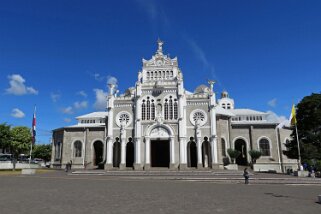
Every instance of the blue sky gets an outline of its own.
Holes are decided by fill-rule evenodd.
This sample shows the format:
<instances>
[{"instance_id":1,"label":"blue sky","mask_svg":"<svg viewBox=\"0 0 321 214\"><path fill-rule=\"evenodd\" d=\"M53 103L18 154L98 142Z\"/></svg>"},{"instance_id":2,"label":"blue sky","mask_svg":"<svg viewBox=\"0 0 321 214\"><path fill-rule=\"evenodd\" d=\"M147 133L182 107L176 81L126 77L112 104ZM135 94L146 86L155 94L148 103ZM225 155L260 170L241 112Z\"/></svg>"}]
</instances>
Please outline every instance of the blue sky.
<instances>
[{"instance_id":1,"label":"blue sky","mask_svg":"<svg viewBox=\"0 0 321 214\"><path fill-rule=\"evenodd\" d=\"M165 41L164 52L178 57L179 66L183 72L186 90L193 91L199 84L206 84L208 78L217 80L215 87L218 97L222 90L227 90L235 102L237 108L250 108L261 111L273 111L282 118L289 116L292 103L298 103L304 96L321 92L321 1L272 0L232 1L211 0L193 1L188 0L172 1L141 0L125 1L51 1L47 0L19 1L0 1L0 123L5 122L14 126L20 125L31 126L34 105L37 105L37 143L49 143L51 129L76 124L74 117L102 109L104 94L107 90L106 84L107 80L116 80L121 94L127 88L133 86L137 78L137 73L142 67L142 58L149 59L156 51L156 41L158 37Z\"/></svg>"}]
</instances>

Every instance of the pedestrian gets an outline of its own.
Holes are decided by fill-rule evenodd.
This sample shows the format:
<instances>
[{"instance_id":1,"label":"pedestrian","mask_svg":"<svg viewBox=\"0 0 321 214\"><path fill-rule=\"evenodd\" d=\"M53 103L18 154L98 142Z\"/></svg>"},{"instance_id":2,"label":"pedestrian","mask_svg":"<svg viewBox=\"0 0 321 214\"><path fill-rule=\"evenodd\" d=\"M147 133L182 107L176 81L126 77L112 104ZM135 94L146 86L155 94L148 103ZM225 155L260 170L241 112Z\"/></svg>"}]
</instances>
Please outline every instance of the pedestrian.
<instances>
[{"instance_id":1,"label":"pedestrian","mask_svg":"<svg viewBox=\"0 0 321 214\"><path fill-rule=\"evenodd\" d=\"M247 170L247 168L245 168L244 171L243 175L245 179L245 184L249 184L249 174Z\"/></svg>"},{"instance_id":2,"label":"pedestrian","mask_svg":"<svg viewBox=\"0 0 321 214\"><path fill-rule=\"evenodd\" d=\"M70 168L70 162L67 162L65 168L65 172L68 172Z\"/></svg>"},{"instance_id":3,"label":"pedestrian","mask_svg":"<svg viewBox=\"0 0 321 214\"><path fill-rule=\"evenodd\" d=\"M72 160L70 160L70 171L72 168Z\"/></svg>"}]
</instances>

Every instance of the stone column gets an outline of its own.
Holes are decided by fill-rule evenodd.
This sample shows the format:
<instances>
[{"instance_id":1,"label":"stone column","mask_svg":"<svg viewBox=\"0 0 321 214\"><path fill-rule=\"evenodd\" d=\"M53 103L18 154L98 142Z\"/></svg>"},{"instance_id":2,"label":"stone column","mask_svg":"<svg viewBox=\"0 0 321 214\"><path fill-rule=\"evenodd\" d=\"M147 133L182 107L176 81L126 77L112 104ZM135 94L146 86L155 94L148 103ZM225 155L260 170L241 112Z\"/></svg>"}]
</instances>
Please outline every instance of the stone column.
<instances>
[{"instance_id":1,"label":"stone column","mask_svg":"<svg viewBox=\"0 0 321 214\"><path fill-rule=\"evenodd\" d=\"M141 138L135 138L135 159L134 168L135 170L139 170L142 169L141 156Z\"/></svg>"},{"instance_id":2,"label":"stone column","mask_svg":"<svg viewBox=\"0 0 321 214\"><path fill-rule=\"evenodd\" d=\"M107 157L106 166L105 166L107 170L112 168L113 166L112 159L113 161L113 142L111 138L108 138L107 141Z\"/></svg>"},{"instance_id":3,"label":"stone column","mask_svg":"<svg viewBox=\"0 0 321 214\"><path fill-rule=\"evenodd\" d=\"M197 150L197 168L203 168L202 161L202 142L200 137L198 137L196 138Z\"/></svg>"},{"instance_id":4,"label":"stone column","mask_svg":"<svg viewBox=\"0 0 321 214\"><path fill-rule=\"evenodd\" d=\"M150 139L149 137L145 137L145 164L144 169L150 169L151 165L150 160Z\"/></svg>"},{"instance_id":5,"label":"stone column","mask_svg":"<svg viewBox=\"0 0 321 214\"><path fill-rule=\"evenodd\" d=\"M187 150L186 139L185 137L181 137L180 140L180 167L181 170L187 168Z\"/></svg>"},{"instance_id":6,"label":"stone column","mask_svg":"<svg viewBox=\"0 0 321 214\"><path fill-rule=\"evenodd\" d=\"M126 167L126 139L122 138L121 141L121 158L120 169L125 169Z\"/></svg>"},{"instance_id":7,"label":"stone column","mask_svg":"<svg viewBox=\"0 0 321 214\"><path fill-rule=\"evenodd\" d=\"M215 164L211 166L214 168L216 168L218 163L218 156L217 141L217 136L212 136L211 139L211 146L212 152L211 150L212 156L212 164Z\"/></svg>"},{"instance_id":8,"label":"stone column","mask_svg":"<svg viewBox=\"0 0 321 214\"><path fill-rule=\"evenodd\" d=\"M172 135L170 138L170 143L169 141L170 145L170 167L171 169L175 168L175 143L174 138Z\"/></svg>"}]
</instances>

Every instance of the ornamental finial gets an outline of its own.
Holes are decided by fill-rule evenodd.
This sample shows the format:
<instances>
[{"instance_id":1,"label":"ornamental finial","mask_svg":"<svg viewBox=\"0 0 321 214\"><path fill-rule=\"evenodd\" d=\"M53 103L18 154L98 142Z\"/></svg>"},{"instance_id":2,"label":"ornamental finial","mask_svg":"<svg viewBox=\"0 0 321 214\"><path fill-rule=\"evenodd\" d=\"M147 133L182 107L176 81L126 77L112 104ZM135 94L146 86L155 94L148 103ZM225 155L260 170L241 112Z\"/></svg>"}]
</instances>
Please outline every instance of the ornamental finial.
<instances>
[{"instance_id":1,"label":"ornamental finial","mask_svg":"<svg viewBox=\"0 0 321 214\"><path fill-rule=\"evenodd\" d=\"M159 37L157 41L158 45L158 48L157 53L162 54L162 46L164 43L162 40L161 41Z\"/></svg>"}]
</instances>

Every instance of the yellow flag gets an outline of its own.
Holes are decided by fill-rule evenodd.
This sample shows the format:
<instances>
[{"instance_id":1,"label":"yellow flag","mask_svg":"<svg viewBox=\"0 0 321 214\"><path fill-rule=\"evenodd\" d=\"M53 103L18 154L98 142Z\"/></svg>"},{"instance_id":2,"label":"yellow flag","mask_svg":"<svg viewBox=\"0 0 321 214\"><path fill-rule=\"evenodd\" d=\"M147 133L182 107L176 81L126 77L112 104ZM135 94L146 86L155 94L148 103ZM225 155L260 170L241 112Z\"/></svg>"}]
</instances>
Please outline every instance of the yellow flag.
<instances>
[{"instance_id":1,"label":"yellow flag","mask_svg":"<svg viewBox=\"0 0 321 214\"><path fill-rule=\"evenodd\" d=\"M296 112L295 105L293 104L290 117L289 120L291 125L293 126L297 124L296 116Z\"/></svg>"}]
</instances>

